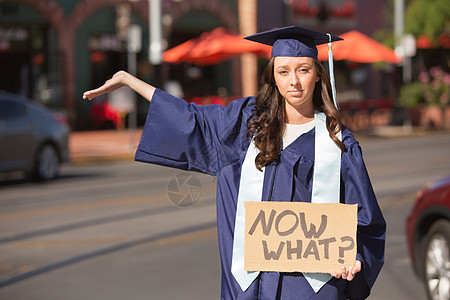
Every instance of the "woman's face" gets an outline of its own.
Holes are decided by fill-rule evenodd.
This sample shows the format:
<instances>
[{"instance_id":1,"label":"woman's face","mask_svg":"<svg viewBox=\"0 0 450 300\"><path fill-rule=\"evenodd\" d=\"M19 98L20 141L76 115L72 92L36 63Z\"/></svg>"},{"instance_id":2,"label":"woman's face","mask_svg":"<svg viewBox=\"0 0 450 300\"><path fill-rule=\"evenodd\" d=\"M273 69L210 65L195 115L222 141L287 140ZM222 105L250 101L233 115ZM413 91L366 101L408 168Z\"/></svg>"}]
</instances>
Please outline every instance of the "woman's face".
<instances>
[{"instance_id":1,"label":"woman's face","mask_svg":"<svg viewBox=\"0 0 450 300\"><path fill-rule=\"evenodd\" d=\"M293 112L299 112L304 116L312 117L314 112L313 101L313 95L316 82L319 81L313 58L307 57L275 57L274 64L274 78L279 91L286 101L286 111L288 115Z\"/></svg>"}]
</instances>

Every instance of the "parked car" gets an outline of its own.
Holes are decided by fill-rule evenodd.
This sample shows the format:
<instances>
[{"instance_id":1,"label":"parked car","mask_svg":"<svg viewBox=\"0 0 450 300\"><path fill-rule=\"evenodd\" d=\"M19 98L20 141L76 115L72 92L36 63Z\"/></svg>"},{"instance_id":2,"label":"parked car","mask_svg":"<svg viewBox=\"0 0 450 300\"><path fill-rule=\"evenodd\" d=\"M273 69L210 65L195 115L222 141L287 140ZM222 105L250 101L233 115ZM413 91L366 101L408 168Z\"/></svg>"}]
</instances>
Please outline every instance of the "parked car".
<instances>
[{"instance_id":1,"label":"parked car","mask_svg":"<svg viewBox=\"0 0 450 300\"><path fill-rule=\"evenodd\" d=\"M426 291L429 299L433 299L446 300L450 299L450 176L438 180L430 184L418 192L417 198L414 206L407 219L406 226L409 251L410 256L415 273L425 285Z\"/></svg>"},{"instance_id":2,"label":"parked car","mask_svg":"<svg viewBox=\"0 0 450 300\"><path fill-rule=\"evenodd\" d=\"M56 178L59 174L60 164L69 160L69 154L68 143L70 131L66 118L61 114L56 113L31 100L19 95L4 92L0 92L0 173L11 173L15 171L24 171L38 180L47 180Z\"/></svg>"}]
</instances>

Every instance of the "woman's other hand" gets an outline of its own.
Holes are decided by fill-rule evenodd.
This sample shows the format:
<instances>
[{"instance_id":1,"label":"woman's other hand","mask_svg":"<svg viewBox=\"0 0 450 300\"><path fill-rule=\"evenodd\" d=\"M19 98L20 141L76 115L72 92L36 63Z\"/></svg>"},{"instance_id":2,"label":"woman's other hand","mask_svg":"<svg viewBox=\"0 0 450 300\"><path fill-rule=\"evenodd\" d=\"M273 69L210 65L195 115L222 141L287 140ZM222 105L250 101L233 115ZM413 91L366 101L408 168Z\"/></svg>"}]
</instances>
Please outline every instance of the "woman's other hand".
<instances>
[{"instance_id":1,"label":"woman's other hand","mask_svg":"<svg viewBox=\"0 0 450 300\"><path fill-rule=\"evenodd\" d=\"M358 260L357 259L354 267L351 266L347 268L346 267L342 267L342 272L340 273L333 272L331 275L336 278L340 278L345 279L349 281L353 280L354 276L355 278L356 273L360 272L362 267L361 261Z\"/></svg>"}]
</instances>

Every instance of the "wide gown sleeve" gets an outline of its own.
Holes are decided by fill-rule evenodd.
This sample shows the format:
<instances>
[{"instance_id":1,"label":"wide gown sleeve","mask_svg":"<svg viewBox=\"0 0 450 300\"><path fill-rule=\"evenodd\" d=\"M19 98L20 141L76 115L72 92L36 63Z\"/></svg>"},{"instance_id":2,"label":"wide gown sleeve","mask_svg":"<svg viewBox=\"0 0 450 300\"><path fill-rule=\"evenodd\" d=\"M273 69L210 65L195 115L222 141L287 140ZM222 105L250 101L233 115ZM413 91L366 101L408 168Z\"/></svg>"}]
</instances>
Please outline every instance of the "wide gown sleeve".
<instances>
[{"instance_id":1,"label":"wide gown sleeve","mask_svg":"<svg viewBox=\"0 0 450 300\"><path fill-rule=\"evenodd\" d=\"M223 167L239 159L243 149L245 149L247 120L252 113L252 97L231 101L228 106L214 105L202 106L187 102L157 89L150 104L145 126L135 156L135 160L188 170L196 171L214 175Z\"/></svg>"},{"instance_id":2,"label":"wide gown sleeve","mask_svg":"<svg viewBox=\"0 0 450 300\"><path fill-rule=\"evenodd\" d=\"M357 259L362 261L362 271L353 281L349 282L349 292L355 295L354 299L367 297L383 265L384 261L385 238L386 224L376 199L362 155L361 149L358 143L353 143L342 156L342 170L343 184L345 196L345 203L350 204L358 204L357 255Z\"/></svg>"}]
</instances>

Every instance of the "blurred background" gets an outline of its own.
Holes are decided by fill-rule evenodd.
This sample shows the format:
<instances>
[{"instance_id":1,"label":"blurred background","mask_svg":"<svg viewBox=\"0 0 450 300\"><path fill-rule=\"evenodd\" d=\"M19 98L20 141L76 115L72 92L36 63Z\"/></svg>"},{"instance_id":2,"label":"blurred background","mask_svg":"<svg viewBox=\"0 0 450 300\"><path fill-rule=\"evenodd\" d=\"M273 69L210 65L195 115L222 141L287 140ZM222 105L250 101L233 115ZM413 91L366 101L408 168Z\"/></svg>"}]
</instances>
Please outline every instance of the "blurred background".
<instances>
[{"instance_id":1,"label":"blurred background","mask_svg":"<svg viewBox=\"0 0 450 300\"><path fill-rule=\"evenodd\" d=\"M148 102L125 88L90 102L81 99L82 92L99 86L119 70L124 70L189 102L226 105L234 99L257 94L263 70L270 56L270 48L241 40L243 36L279 27L294 25L342 36L344 40L333 44L337 97L345 125L355 133L360 141L378 199L388 222L387 263L374 288L372 299L424 299L435 290L435 299L448 299L450 292L449 231L450 207L448 179L428 184L450 175L450 73L450 5L446 0L71 0L0 0L0 299L94 299L218 299L220 290L220 270L215 232L215 179L204 175L133 163L132 158L147 114ZM433 243L433 226L438 220L446 220L438 233L445 238ZM431 204L421 204L412 212L416 198L427 198L430 192ZM326 47L319 47L319 59L328 67ZM426 258L438 255L439 262L434 269L426 263Z\"/></svg>"},{"instance_id":2,"label":"blurred background","mask_svg":"<svg viewBox=\"0 0 450 300\"><path fill-rule=\"evenodd\" d=\"M376 56L378 49L373 49L372 61L362 60L358 56L369 54L354 48L349 50L335 64L338 95L344 113L348 113L348 126L357 130L376 125L402 124L407 118L414 125L424 125L448 129L448 109L445 120L433 118L417 108L424 104L438 104L446 107L448 103L448 71L448 50L450 46L447 1L398 1L390 0L362 1L341 0L241 1L234 0L212 1L166 0L154 1L141 0L117 1L45 1L2 1L0 7L0 90L21 94L52 108L66 113L73 131L124 127L134 106L123 94L106 96L102 101L88 102L80 100L83 91L97 87L118 70L129 69L143 79L159 87L168 89L188 100L195 98L201 102L208 102L208 97L223 97L224 101L255 94L267 59L264 53L245 55L224 55L213 60L197 60L181 55L163 60L163 52L220 27L233 35L246 35L288 25L295 25L339 35L355 30L395 50L398 60ZM143 125L146 113L146 101L138 101L138 124ZM437 85L436 95L421 97L426 83L432 84ZM364 112L373 117L368 123L357 118Z\"/></svg>"}]
</instances>

